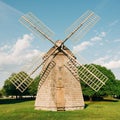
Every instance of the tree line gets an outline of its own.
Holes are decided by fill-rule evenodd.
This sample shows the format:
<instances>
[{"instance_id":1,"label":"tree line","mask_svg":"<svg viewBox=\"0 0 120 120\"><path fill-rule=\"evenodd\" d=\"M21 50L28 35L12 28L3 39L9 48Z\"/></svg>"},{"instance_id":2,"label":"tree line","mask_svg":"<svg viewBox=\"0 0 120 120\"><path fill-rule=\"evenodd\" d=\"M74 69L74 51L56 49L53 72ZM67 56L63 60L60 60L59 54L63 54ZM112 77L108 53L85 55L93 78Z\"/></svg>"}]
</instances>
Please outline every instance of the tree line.
<instances>
[{"instance_id":1,"label":"tree line","mask_svg":"<svg viewBox=\"0 0 120 120\"><path fill-rule=\"evenodd\" d=\"M97 92L96 92L93 90L83 82L81 81L80 80L81 84L84 98L87 99L92 100L96 98L103 98L105 96L110 96L108 95L115 97L120 97L120 80L117 80L115 77L115 76L112 71L102 66L93 64L95 67L99 69L99 71L100 71L108 77L108 81L107 81L105 86L104 86ZM12 79L12 74L7 80L5 80L3 88L0 91L0 97L5 96L16 96L16 98L21 98L23 96L27 96L25 95L29 96L28 95L32 97L35 97L37 92L37 88L40 80L40 76L37 76L34 80L32 84L24 91L26 92L21 93L20 91L16 89L14 85L10 82L11 77Z\"/></svg>"}]
</instances>

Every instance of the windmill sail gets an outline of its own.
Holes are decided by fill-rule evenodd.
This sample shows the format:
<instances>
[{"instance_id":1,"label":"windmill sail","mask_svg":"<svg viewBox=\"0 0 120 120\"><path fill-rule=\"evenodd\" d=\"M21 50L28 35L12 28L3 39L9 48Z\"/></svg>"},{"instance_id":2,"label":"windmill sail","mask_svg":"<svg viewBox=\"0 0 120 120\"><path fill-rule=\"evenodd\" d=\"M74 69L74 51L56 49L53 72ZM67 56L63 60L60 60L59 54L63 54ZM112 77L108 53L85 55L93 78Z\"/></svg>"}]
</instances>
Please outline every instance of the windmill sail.
<instances>
[{"instance_id":1,"label":"windmill sail","mask_svg":"<svg viewBox=\"0 0 120 120\"><path fill-rule=\"evenodd\" d=\"M67 67L72 73L72 74L76 76L77 73L79 75L79 79L78 77L77 80L81 80L94 90L97 92L104 84L105 86L105 84L108 79L106 76L93 65L92 64L88 65L83 65L77 62L78 61L73 59L71 60L67 63ZM75 71L76 67L78 71L75 72Z\"/></svg>"},{"instance_id":2,"label":"windmill sail","mask_svg":"<svg viewBox=\"0 0 120 120\"><path fill-rule=\"evenodd\" d=\"M29 75L23 71L22 71L18 73L13 75L14 76L11 76L10 80L11 82L16 88L17 89L21 92L24 92L29 86L33 81L33 79L29 77Z\"/></svg>"},{"instance_id":3,"label":"windmill sail","mask_svg":"<svg viewBox=\"0 0 120 120\"><path fill-rule=\"evenodd\" d=\"M89 10L89 11L86 12L72 24L65 32L65 33L67 36L65 40L66 41L68 39L70 39L74 41L74 42L81 39L83 37L84 37L87 32L99 21L100 17L93 12Z\"/></svg>"},{"instance_id":4,"label":"windmill sail","mask_svg":"<svg viewBox=\"0 0 120 120\"><path fill-rule=\"evenodd\" d=\"M42 86L43 82L45 81L49 74L52 68L55 66L55 62L53 61L52 61L46 66L48 67L43 68L40 74L40 78L41 76L39 84L38 89Z\"/></svg>"},{"instance_id":5,"label":"windmill sail","mask_svg":"<svg viewBox=\"0 0 120 120\"><path fill-rule=\"evenodd\" d=\"M41 21L35 16L31 13L27 13L29 14L24 15L20 18L20 22L32 32L36 35L41 39L47 39L51 41L51 39L54 35L54 32L51 30ZM54 45L54 42L53 43Z\"/></svg>"}]
</instances>

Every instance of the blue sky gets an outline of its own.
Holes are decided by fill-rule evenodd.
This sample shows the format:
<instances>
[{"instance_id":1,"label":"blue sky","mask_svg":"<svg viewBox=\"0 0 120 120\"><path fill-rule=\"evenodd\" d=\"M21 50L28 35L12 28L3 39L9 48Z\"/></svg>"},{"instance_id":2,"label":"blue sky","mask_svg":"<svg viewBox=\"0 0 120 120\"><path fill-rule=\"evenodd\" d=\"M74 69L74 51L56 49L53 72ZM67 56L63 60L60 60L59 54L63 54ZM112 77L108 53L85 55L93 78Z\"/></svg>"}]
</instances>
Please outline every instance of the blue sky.
<instances>
[{"instance_id":1,"label":"blue sky","mask_svg":"<svg viewBox=\"0 0 120 120\"><path fill-rule=\"evenodd\" d=\"M101 18L99 22L87 33L85 37L76 42L74 42L69 40L64 44L68 47L74 52L78 52L76 55L81 62L85 62L79 57L80 55L84 58L90 63L94 63L102 65L112 70L115 74L117 79L120 79L120 0L63 0L33 0L0 0L0 86L2 86L5 80L12 72L16 72L20 70L20 67L29 62L35 58L41 57L52 45L49 41L40 39L32 35L30 31L26 29L23 25L20 24L18 20L19 20L20 16L28 12L32 12L35 15L42 21L51 29L55 32L55 37L52 38L56 40L60 39L64 39L65 37L64 31L78 18L85 12L88 10L94 11Z\"/></svg>"}]
</instances>

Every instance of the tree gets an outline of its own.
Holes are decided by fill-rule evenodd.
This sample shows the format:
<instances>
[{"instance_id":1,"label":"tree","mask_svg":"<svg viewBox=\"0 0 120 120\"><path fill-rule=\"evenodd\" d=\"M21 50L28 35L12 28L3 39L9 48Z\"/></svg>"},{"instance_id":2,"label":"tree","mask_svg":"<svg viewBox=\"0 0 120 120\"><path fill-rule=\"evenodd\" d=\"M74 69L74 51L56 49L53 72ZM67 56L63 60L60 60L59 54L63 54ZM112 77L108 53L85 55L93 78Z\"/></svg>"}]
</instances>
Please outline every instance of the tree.
<instances>
[{"instance_id":1,"label":"tree","mask_svg":"<svg viewBox=\"0 0 120 120\"><path fill-rule=\"evenodd\" d=\"M34 80L32 84L29 86L28 90L30 95L32 95L34 97L36 95L38 86L39 85L40 77L41 76L37 76Z\"/></svg>"},{"instance_id":2,"label":"tree","mask_svg":"<svg viewBox=\"0 0 120 120\"><path fill-rule=\"evenodd\" d=\"M95 65L102 73L108 77L108 81L106 83L97 93L94 94L97 96L106 96L115 94L115 78L116 80L115 76L111 70L109 70L106 68L99 65Z\"/></svg>"},{"instance_id":3,"label":"tree","mask_svg":"<svg viewBox=\"0 0 120 120\"><path fill-rule=\"evenodd\" d=\"M20 78L21 76L19 75L24 74L25 77L29 77L29 79L33 79L31 78L27 75L28 74L22 71L18 73L17 74L15 73L11 74L11 75L7 80L6 79L3 87L4 93L6 96L16 96L17 99L19 97L17 96L22 97L24 95L30 95L34 97L35 96L37 92L37 88L40 80L40 78L41 77L37 76L28 88L22 93L17 89L16 88L11 82L11 81L16 75L16 79L17 77L19 80L19 77L22 81L22 78ZM24 80L24 77L23 79ZM17 82L17 79L16 80Z\"/></svg>"},{"instance_id":4,"label":"tree","mask_svg":"<svg viewBox=\"0 0 120 120\"><path fill-rule=\"evenodd\" d=\"M2 98L3 94L3 90L1 88L0 93L0 98Z\"/></svg>"},{"instance_id":5,"label":"tree","mask_svg":"<svg viewBox=\"0 0 120 120\"><path fill-rule=\"evenodd\" d=\"M91 99L94 97L101 97L109 95L115 95L117 93L116 89L117 91L116 84L115 75L113 74L111 70L109 70L106 68L102 66L98 65L92 64L93 65L100 71L105 75L108 77L108 82L107 80L106 85L101 88L98 92L93 92L95 91L91 90L91 88L87 86L87 85L82 82L81 81L83 91L83 95L86 96L87 96ZM84 66L88 66L90 65L86 65Z\"/></svg>"},{"instance_id":6,"label":"tree","mask_svg":"<svg viewBox=\"0 0 120 120\"><path fill-rule=\"evenodd\" d=\"M12 74L11 75L7 80L6 79L3 87L4 93L6 96L16 96L17 99L19 97L17 96L21 96L24 95L29 94L27 89L24 93L22 93L17 89L16 88L11 82L10 80L16 75L18 75L22 72L20 72L17 74L14 73Z\"/></svg>"},{"instance_id":7,"label":"tree","mask_svg":"<svg viewBox=\"0 0 120 120\"><path fill-rule=\"evenodd\" d=\"M15 86L11 83L9 79L7 79L4 84L3 88L5 92L3 93L7 96L11 96L15 95L17 99L18 94L19 96L20 94L21 93L17 90L16 90Z\"/></svg>"},{"instance_id":8,"label":"tree","mask_svg":"<svg viewBox=\"0 0 120 120\"><path fill-rule=\"evenodd\" d=\"M115 81L114 85L115 83L114 90L114 97L116 97L120 98L120 80L115 80Z\"/></svg>"},{"instance_id":9,"label":"tree","mask_svg":"<svg viewBox=\"0 0 120 120\"><path fill-rule=\"evenodd\" d=\"M93 90L87 85L82 81L81 80L81 84L84 97L85 100L89 100L92 101L92 98L95 93L95 91Z\"/></svg>"}]
</instances>

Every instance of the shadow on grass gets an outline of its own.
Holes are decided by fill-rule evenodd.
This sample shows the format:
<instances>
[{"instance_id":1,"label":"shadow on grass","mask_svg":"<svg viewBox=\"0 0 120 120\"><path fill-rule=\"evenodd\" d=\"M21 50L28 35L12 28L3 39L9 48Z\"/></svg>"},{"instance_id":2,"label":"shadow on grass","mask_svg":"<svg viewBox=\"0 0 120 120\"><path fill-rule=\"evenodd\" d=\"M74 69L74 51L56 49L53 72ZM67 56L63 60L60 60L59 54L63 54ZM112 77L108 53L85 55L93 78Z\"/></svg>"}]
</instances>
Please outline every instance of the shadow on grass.
<instances>
[{"instance_id":1,"label":"shadow on grass","mask_svg":"<svg viewBox=\"0 0 120 120\"><path fill-rule=\"evenodd\" d=\"M120 100L116 99L103 99L103 101L110 102L118 102Z\"/></svg>"},{"instance_id":2,"label":"shadow on grass","mask_svg":"<svg viewBox=\"0 0 120 120\"><path fill-rule=\"evenodd\" d=\"M87 109L91 104L95 104L97 102L119 102L119 99L101 99L103 100L99 100L87 101L85 102L89 102L85 104L85 109Z\"/></svg>"},{"instance_id":3,"label":"shadow on grass","mask_svg":"<svg viewBox=\"0 0 120 120\"><path fill-rule=\"evenodd\" d=\"M29 101L33 101L35 99L31 98L24 98L22 99L0 99L0 104L13 104L23 102Z\"/></svg>"},{"instance_id":4,"label":"shadow on grass","mask_svg":"<svg viewBox=\"0 0 120 120\"><path fill-rule=\"evenodd\" d=\"M85 110L89 105L90 104L85 104L85 108L84 106Z\"/></svg>"}]
</instances>

